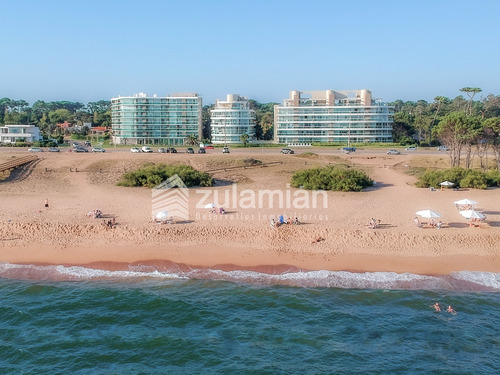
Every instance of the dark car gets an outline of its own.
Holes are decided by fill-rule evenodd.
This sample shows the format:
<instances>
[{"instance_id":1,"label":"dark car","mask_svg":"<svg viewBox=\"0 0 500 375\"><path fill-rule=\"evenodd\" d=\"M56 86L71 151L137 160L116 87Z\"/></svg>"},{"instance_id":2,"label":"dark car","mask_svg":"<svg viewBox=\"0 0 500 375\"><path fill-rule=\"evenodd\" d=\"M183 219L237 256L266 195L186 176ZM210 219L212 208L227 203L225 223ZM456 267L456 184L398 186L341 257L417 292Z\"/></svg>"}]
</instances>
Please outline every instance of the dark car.
<instances>
[{"instance_id":1,"label":"dark car","mask_svg":"<svg viewBox=\"0 0 500 375\"><path fill-rule=\"evenodd\" d=\"M199 154L205 154L206 153L205 148L200 148L198 151Z\"/></svg>"},{"instance_id":2,"label":"dark car","mask_svg":"<svg viewBox=\"0 0 500 375\"><path fill-rule=\"evenodd\" d=\"M345 153L355 152L356 150L356 148L354 147L344 147L343 149L342 147L342 152Z\"/></svg>"},{"instance_id":3,"label":"dark car","mask_svg":"<svg viewBox=\"0 0 500 375\"><path fill-rule=\"evenodd\" d=\"M90 148L91 144L90 141L85 141L84 145L85 143L85 146L89 146Z\"/></svg>"},{"instance_id":4,"label":"dark car","mask_svg":"<svg viewBox=\"0 0 500 375\"><path fill-rule=\"evenodd\" d=\"M230 153L229 147L224 147L223 149L223 153Z\"/></svg>"},{"instance_id":5,"label":"dark car","mask_svg":"<svg viewBox=\"0 0 500 375\"><path fill-rule=\"evenodd\" d=\"M83 147L76 147L72 150L75 152L80 153L84 153L88 152L88 149Z\"/></svg>"},{"instance_id":6,"label":"dark car","mask_svg":"<svg viewBox=\"0 0 500 375\"><path fill-rule=\"evenodd\" d=\"M171 147L169 148L167 148L167 153L177 153L177 150L175 148Z\"/></svg>"},{"instance_id":7,"label":"dark car","mask_svg":"<svg viewBox=\"0 0 500 375\"><path fill-rule=\"evenodd\" d=\"M194 152L193 148L187 148L187 149L186 153L190 154L194 154Z\"/></svg>"}]
</instances>

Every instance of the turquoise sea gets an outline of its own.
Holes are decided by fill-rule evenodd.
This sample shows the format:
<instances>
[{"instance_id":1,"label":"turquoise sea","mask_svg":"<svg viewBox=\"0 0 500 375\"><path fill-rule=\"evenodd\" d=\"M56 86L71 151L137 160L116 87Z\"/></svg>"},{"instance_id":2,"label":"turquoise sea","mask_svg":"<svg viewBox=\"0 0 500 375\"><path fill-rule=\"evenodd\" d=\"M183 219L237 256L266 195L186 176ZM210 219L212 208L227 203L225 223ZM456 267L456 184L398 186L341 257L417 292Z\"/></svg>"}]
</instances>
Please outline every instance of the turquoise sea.
<instances>
[{"instance_id":1,"label":"turquoise sea","mask_svg":"<svg viewBox=\"0 0 500 375\"><path fill-rule=\"evenodd\" d=\"M109 271L75 267L0 264L0 374L455 374L500 374L500 274L473 272L459 272L443 277L388 273L308 272L292 271L274 275L243 271L153 269L149 267L138 267L125 271ZM445 306L452 305L458 315L435 311L428 306L436 301Z\"/></svg>"}]
</instances>

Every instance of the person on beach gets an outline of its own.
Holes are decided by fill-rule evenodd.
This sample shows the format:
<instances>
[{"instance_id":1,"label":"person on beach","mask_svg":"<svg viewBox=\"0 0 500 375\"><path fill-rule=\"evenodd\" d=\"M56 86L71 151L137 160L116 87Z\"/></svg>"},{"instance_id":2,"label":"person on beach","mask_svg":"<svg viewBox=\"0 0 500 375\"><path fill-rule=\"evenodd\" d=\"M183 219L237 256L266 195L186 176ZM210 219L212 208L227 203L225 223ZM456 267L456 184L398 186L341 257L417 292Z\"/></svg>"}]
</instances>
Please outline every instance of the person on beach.
<instances>
[{"instance_id":1,"label":"person on beach","mask_svg":"<svg viewBox=\"0 0 500 375\"><path fill-rule=\"evenodd\" d=\"M439 303L437 301L436 303L430 306L431 307L433 307L434 308L436 312L441 312L441 308Z\"/></svg>"},{"instance_id":2,"label":"person on beach","mask_svg":"<svg viewBox=\"0 0 500 375\"><path fill-rule=\"evenodd\" d=\"M49 208L49 205L48 200L46 197L44 204L45 208Z\"/></svg>"},{"instance_id":3,"label":"person on beach","mask_svg":"<svg viewBox=\"0 0 500 375\"><path fill-rule=\"evenodd\" d=\"M414 220L414 222L417 227L420 227L421 225L421 223L418 217L415 217Z\"/></svg>"}]
</instances>

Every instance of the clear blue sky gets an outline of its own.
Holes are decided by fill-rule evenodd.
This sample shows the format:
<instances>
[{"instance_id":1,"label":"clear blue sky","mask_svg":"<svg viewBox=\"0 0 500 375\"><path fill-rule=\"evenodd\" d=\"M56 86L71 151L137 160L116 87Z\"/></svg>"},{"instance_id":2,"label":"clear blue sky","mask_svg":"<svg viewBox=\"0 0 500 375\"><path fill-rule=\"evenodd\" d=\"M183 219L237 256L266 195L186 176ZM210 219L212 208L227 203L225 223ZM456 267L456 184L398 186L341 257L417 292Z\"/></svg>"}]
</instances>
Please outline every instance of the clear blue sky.
<instances>
[{"instance_id":1,"label":"clear blue sky","mask_svg":"<svg viewBox=\"0 0 500 375\"><path fill-rule=\"evenodd\" d=\"M70 100L84 103L142 92L163 96L175 92L195 91L202 95L204 104L212 103L230 93L236 93L262 102L283 101L291 90L324 90L371 89L375 97L385 101L422 99L430 101L437 95L453 98L460 95L459 88L467 86L483 88L482 95L500 95L500 0L345 1L324 0L304 1L240 0L94 1L8 0L1 2L0 23L0 97L26 100L31 104L37 100Z\"/></svg>"}]
</instances>

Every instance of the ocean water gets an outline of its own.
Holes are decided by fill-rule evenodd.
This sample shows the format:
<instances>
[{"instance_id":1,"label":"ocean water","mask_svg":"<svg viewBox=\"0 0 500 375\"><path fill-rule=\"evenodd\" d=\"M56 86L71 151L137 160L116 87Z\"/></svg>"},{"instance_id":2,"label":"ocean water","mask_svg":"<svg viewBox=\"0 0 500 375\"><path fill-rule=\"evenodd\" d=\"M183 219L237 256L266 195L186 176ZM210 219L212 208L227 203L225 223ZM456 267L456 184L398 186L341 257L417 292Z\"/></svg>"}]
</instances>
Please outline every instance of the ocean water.
<instances>
[{"instance_id":1,"label":"ocean water","mask_svg":"<svg viewBox=\"0 0 500 375\"><path fill-rule=\"evenodd\" d=\"M75 267L0 264L0 374L413 374L500 374L500 273L459 272L445 277L434 277L395 273L301 272L297 271L274 275L245 271L188 270L137 268L115 272ZM428 306L436 301L455 308L457 315L435 311Z\"/></svg>"}]
</instances>

